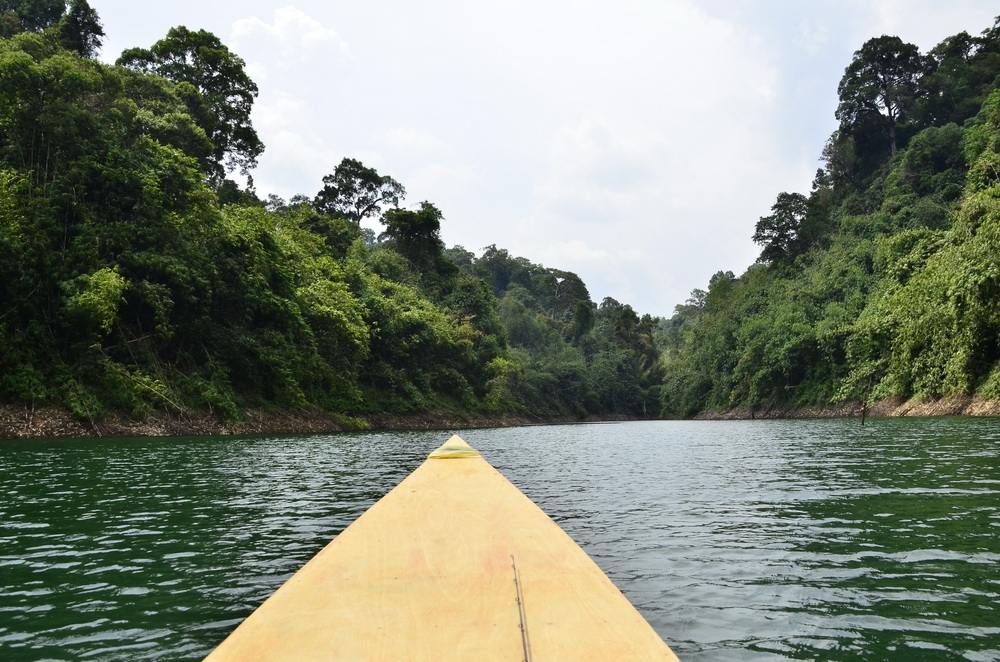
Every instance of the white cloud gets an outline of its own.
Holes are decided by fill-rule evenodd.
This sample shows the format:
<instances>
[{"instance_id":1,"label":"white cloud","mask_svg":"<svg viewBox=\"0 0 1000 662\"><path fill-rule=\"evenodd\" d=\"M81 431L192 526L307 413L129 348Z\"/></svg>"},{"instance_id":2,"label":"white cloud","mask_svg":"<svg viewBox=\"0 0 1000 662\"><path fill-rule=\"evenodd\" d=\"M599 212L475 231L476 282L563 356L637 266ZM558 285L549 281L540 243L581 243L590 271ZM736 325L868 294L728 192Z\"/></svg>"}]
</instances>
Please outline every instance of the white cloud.
<instances>
[{"instance_id":1,"label":"white cloud","mask_svg":"<svg viewBox=\"0 0 1000 662\"><path fill-rule=\"evenodd\" d=\"M304 63L322 49L333 48L344 58L352 57L350 47L335 30L326 26L297 7L287 6L275 10L270 23L256 16L241 18L233 23L230 33L229 43L235 49L266 55L271 62L275 62L275 56L286 65L292 62Z\"/></svg>"},{"instance_id":2,"label":"white cloud","mask_svg":"<svg viewBox=\"0 0 1000 662\"><path fill-rule=\"evenodd\" d=\"M265 144L266 149L260 160L260 166L254 174L256 188L261 195L273 193L285 198L302 193L312 195L319 189L321 179L341 157L330 137L325 134L317 124L315 115L307 101L299 94L278 89L263 89L252 113L252 118L254 125Z\"/></svg>"},{"instance_id":3,"label":"white cloud","mask_svg":"<svg viewBox=\"0 0 1000 662\"><path fill-rule=\"evenodd\" d=\"M383 132L380 141L385 147L403 157L417 158L421 159L453 157L455 153L454 149L439 137L428 130L417 129L410 127L393 127Z\"/></svg>"},{"instance_id":4,"label":"white cloud","mask_svg":"<svg viewBox=\"0 0 1000 662\"><path fill-rule=\"evenodd\" d=\"M247 72L258 84L260 92L252 113L252 121L267 147L255 176L255 183L260 194L274 193L286 198L301 193L312 195L319 189L321 179L341 157L335 141L326 132L312 92L314 81L300 75L318 61L333 63L350 61L352 57L348 43L334 30L295 6L286 6L273 11L270 21L254 16L240 18L232 23L228 44L247 59Z\"/></svg>"},{"instance_id":5,"label":"white cloud","mask_svg":"<svg viewBox=\"0 0 1000 662\"><path fill-rule=\"evenodd\" d=\"M914 43L925 51L933 47L945 37L963 30L976 34L990 26L998 11L996 5L965 0L952 0L948 2L940 2L936 0L881 0L872 6L873 22L864 38L885 34L896 35L906 41Z\"/></svg>"},{"instance_id":6,"label":"white cloud","mask_svg":"<svg viewBox=\"0 0 1000 662\"><path fill-rule=\"evenodd\" d=\"M532 187L528 204L505 238L494 239L535 260L580 272L596 296L633 300L640 308L664 314L720 267L741 269L757 255L748 238L757 215L766 210L779 190L806 187L815 165L786 157L777 146L781 124L775 116L783 84L774 54L755 33L706 14L686 3L670 2L644 12L642 22L596 16L593 31L626 34L643 47L610 55L603 49L589 50L586 43L574 44L575 66L555 72L539 65L536 72L523 72L525 87L562 75L558 90L540 98L533 110L544 115L548 106L554 106L543 142L535 142L523 153Z\"/></svg>"},{"instance_id":7,"label":"white cloud","mask_svg":"<svg viewBox=\"0 0 1000 662\"><path fill-rule=\"evenodd\" d=\"M198 17L199 24L216 31L244 58L261 91L252 118L267 148L254 178L260 193L315 194L321 179L345 156L354 156L403 182L413 203L428 199L444 210L444 240L477 249L492 242L550 266L579 271L596 298L611 295L644 311L666 314L718 269L743 270L758 253L749 238L756 218L767 211L779 191L807 191L823 141L831 128L836 85L851 52L879 32L895 33L926 48L962 28L975 33L992 23L995 6L987 0L796 3L776 9L766 2L696 3L691 0L570 0L469 3L458 0L376 3L330 3L306 0L250 16L232 16L234 3L174 2L151 6L149 22L113 22L133 9L125 0L96 0L112 36L125 45L150 43L168 27Z\"/></svg>"},{"instance_id":8,"label":"white cloud","mask_svg":"<svg viewBox=\"0 0 1000 662\"><path fill-rule=\"evenodd\" d=\"M795 34L795 41L797 45L811 55L815 55L821 52L830 43L831 37L830 30L823 24L817 21L810 19L804 19L800 21Z\"/></svg>"}]
</instances>

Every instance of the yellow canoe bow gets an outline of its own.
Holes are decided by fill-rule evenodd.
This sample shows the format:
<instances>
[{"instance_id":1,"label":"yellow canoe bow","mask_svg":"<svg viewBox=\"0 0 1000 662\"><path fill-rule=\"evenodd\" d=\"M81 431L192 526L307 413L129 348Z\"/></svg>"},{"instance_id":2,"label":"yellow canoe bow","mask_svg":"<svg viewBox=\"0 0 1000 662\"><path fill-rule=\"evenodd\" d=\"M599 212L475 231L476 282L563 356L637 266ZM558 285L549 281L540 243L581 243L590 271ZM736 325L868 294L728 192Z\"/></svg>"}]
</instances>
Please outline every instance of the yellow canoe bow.
<instances>
[{"instance_id":1,"label":"yellow canoe bow","mask_svg":"<svg viewBox=\"0 0 1000 662\"><path fill-rule=\"evenodd\" d=\"M262 604L205 659L215 662L230 660L473 661L527 662L677 660L676 656L588 555L550 518L458 436L453 436L405 479L342 532Z\"/></svg>"}]
</instances>

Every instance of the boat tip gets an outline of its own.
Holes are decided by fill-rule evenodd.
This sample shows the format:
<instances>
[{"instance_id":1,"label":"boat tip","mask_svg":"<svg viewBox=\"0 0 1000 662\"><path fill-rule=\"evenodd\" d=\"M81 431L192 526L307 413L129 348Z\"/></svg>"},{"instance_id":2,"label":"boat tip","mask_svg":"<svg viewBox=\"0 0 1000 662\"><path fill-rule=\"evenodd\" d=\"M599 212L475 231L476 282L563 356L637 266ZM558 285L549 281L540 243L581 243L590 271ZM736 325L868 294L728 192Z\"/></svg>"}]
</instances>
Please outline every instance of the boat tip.
<instances>
[{"instance_id":1,"label":"boat tip","mask_svg":"<svg viewBox=\"0 0 1000 662\"><path fill-rule=\"evenodd\" d=\"M429 459L451 459L467 457L479 457L479 452L468 444L466 441L456 434L451 437L443 444L429 455Z\"/></svg>"}]
</instances>

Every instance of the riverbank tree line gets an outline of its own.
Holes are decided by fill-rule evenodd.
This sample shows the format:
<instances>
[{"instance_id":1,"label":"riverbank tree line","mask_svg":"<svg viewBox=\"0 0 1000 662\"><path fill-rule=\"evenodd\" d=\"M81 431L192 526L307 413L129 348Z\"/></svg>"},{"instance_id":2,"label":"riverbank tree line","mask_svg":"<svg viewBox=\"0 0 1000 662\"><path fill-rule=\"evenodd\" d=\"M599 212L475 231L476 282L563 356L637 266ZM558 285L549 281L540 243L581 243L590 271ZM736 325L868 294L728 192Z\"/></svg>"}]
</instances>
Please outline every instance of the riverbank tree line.
<instances>
[{"instance_id":1,"label":"riverbank tree line","mask_svg":"<svg viewBox=\"0 0 1000 662\"><path fill-rule=\"evenodd\" d=\"M926 53L894 36L871 38L856 52L839 85L838 127L829 139L810 191L778 193L770 214L758 219L753 238L761 247L760 259L740 276L721 270L657 328L657 339L663 355L662 413L683 418L701 411L745 407L751 410L897 397L969 395L1000 399L1000 68L1000 25L999 21L979 35L956 33Z\"/></svg>"},{"instance_id":2,"label":"riverbank tree line","mask_svg":"<svg viewBox=\"0 0 1000 662\"><path fill-rule=\"evenodd\" d=\"M408 203L403 184L354 159L345 158L311 191L287 200L255 193L251 173L265 147L250 121L257 90L240 58L210 32L177 26L149 48L129 48L111 66L96 60L104 35L99 16L85 0L0 1L0 402L63 404L81 419L95 420L110 412L138 416L155 412L211 411L224 418L239 418L247 407L320 408L348 418L390 413L499 413L543 416L658 415L662 367L655 339L658 321L610 298L596 304L577 275L537 265L493 245L476 254L461 247L446 248L439 237L445 213L431 202ZM368 229L377 220L381 234Z\"/></svg>"},{"instance_id":3,"label":"riverbank tree line","mask_svg":"<svg viewBox=\"0 0 1000 662\"><path fill-rule=\"evenodd\" d=\"M689 416L705 410L825 404L878 398L966 394L1000 399L1000 24L974 36L959 32L926 53L894 36L873 37L855 53L838 87L837 129L829 139L810 192L779 192L770 213L746 228L761 248L760 259L740 276L722 270L664 320L609 298L596 304L577 274L532 263L494 245L475 252L441 242L445 213L430 201L408 201L403 183L352 158L343 158L313 188L288 200L257 194L251 176L264 147L250 118L258 90L240 58L212 33L177 25L152 46L126 49L112 66L96 60L104 35L100 18L86 0L0 0L0 402L61 404L86 421L108 414L207 411L235 420L248 408L318 408L350 419L389 414L514 414L544 416Z\"/></svg>"}]
</instances>

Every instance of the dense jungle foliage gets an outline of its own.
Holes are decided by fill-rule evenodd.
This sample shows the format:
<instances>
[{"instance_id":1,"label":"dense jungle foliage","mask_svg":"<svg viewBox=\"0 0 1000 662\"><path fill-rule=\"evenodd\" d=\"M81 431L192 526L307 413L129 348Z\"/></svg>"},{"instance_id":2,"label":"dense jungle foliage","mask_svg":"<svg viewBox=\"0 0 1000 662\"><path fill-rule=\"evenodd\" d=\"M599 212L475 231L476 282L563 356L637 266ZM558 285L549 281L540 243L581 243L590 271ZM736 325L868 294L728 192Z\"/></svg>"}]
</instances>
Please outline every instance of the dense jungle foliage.
<instances>
[{"instance_id":1,"label":"dense jungle foliage","mask_svg":"<svg viewBox=\"0 0 1000 662\"><path fill-rule=\"evenodd\" d=\"M720 271L658 328L657 341L663 353L665 375L662 390L663 415L684 417L703 410L741 406L753 409L875 399L885 397L930 397L961 394L1000 398L1000 38L1000 21L976 38L964 32L947 38L927 54L895 37L874 37L856 52L839 86L838 128L830 138L810 193L779 193L770 215L760 218L752 238L762 246L760 259L741 276Z\"/></svg>"},{"instance_id":2,"label":"dense jungle foliage","mask_svg":"<svg viewBox=\"0 0 1000 662\"><path fill-rule=\"evenodd\" d=\"M343 159L313 196L259 200L251 184L243 188L227 177L235 171L249 176L264 147L249 118L257 91L240 58L209 32L176 27L150 48L128 48L113 67L94 60L104 36L99 17L85 0L0 0L0 402L61 403L84 420L115 412L139 416L154 411L209 410L224 418L239 418L246 407L316 407L355 418L376 413L452 412L582 416L588 414L657 415L661 363L654 339L657 321L609 298L596 306L576 274L545 268L491 246L478 256L459 247L446 250L439 236L443 213L428 201L405 209L403 185L353 159ZM376 218L385 230L377 237L361 224Z\"/></svg>"},{"instance_id":3,"label":"dense jungle foliage","mask_svg":"<svg viewBox=\"0 0 1000 662\"><path fill-rule=\"evenodd\" d=\"M0 0L0 402L63 404L83 420L107 414L207 410L234 420L250 407L318 408L347 417L417 413L686 416L708 409L825 403L887 396L1000 395L1000 23L976 37L960 32L925 54L894 36L871 39L856 52L839 86L838 123L809 194L782 193L753 230L761 258L741 276L720 271L668 319L654 319L610 298L595 305L580 277L487 247L478 254L441 242L442 211L429 202L407 205L404 185L354 159L344 158L310 195L258 198L251 175L264 146L250 120L257 89L240 58L210 32L177 26L149 48L128 48L113 66L96 61L104 35L99 17L85 0Z\"/></svg>"}]
</instances>

